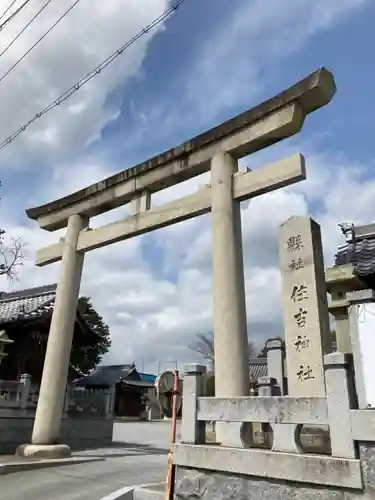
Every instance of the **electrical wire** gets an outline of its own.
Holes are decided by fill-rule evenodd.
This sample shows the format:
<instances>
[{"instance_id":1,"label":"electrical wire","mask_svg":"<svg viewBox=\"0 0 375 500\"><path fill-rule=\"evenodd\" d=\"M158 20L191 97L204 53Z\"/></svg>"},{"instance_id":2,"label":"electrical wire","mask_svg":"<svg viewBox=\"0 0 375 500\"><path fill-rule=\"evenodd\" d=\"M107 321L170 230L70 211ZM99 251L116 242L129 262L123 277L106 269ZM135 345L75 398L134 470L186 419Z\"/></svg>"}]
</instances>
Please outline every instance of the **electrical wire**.
<instances>
[{"instance_id":1,"label":"electrical wire","mask_svg":"<svg viewBox=\"0 0 375 500\"><path fill-rule=\"evenodd\" d=\"M12 142L38 119L49 112L56 107L60 105L64 102L100 73L115 60L127 49L139 39L173 14L181 5L186 0L176 0L171 6L144 28L103 61L95 68L88 73L72 86L59 96L16 131L5 139L0 145L0 150Z\"/></svg>"},{"instance_id":2,"label":"electrical wire","mask_svg":"<svg viewBox=\"0 0 375 500\"><path fill-rule=\"evenodd\" d=\"M0 83L21 63L44 38L63 20L70 12L81 0L75 0L75 2L71 5L69 9L62 14L58 20L54 23L52 25L30 48L27 52L10 67L9 70L0 77Z\"/></svg>"},{"instance_id":3,"label":"electrical wire","mask_svg":"<svg viewBox=\"0 0 375 500\"><path fill-rule=\"evenodd\" d=\"M16 17L18 13L22 11L25 6L31 1L29 0L25 0L25 2L12 14L0 25L0 31L2 31L5 26L15 17Z\"/></svg>"},{"instance_id":4,"label":"electrical wire","mask_svg":"<svg viewBox=\"0 0 375 500\"><path fill-rule=\"evenodd\" d=\"M53 0L47 0L47 1L35 15L13 39L4 49L0 54L0 57L2 57L17 40L26 30L34 21L43 11L51 2Z\"/></svg>"},{"instance_id":5,"label":"electrical wire","mask_svg":"<svg viewBox=\"0 0 375 500\"><path fill-rule=\"evenodd\" d=\"M8 12L16 2L18 0L13 0L9 6L8 6L0 17L0 22Z\"/></svg>"}]
</instances>

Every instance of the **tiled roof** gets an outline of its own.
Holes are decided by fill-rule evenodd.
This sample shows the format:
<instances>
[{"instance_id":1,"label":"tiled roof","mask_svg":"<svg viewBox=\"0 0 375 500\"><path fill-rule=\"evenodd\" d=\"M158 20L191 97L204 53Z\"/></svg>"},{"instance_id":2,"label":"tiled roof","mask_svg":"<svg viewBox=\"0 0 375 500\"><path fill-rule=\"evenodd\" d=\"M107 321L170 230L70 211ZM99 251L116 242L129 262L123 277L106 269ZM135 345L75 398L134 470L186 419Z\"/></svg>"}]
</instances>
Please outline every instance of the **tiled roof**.
<instances>
[{"instance_id":1,"label":"tiled roof","mask_svg":"<svg viewBox=\"0 0 375 500\"><path fill-rule=\"evenodd\" d=\"M249 371L250 381L253 383L257 382L258 378L268 376L267 359L265 358L253 358L249 360Z\"/></svg>"},{"instance_id":2,"label":"tiled roof","mask_svg":"<svg viewBox=\"0 0 375 500\"><path fill-rule=\"evenodd\" d=\"M129 376L130 372L135 368L134 364L128 364L126 365L120 365L100 366L95 369L94 372L80 380L77 385L81 387L85 387L102 386L112 387L116 385L122 379Z\"/></svg>"},{"instance_id":3,"label":"tiled roof","mask_svg":"<svg viewBox=\"0 0 375 500\"><path fill-rule=\"evenodd\" d=\"M8 323L22 319L36 318L42 316L53 308L54 300L55 298L56 284L39 287L9 293L1 293L0 298L0 324Z\"/></svg>"},{"instance_id":4,"label":"tiled roof","mask_svg":"<svg viewBox=\"0 0 375 500\"><path fill-rule=\"evenodd\" d=\"M375 224L371 224L362 226L356 226L350 223L340 224L341 230L344 235L347 243L339 247L335 257L335 265L338 266L346 264L352 264L357 275L364 278L375 276Z\"/></svg>"},{"instance_id":5,"label":"tiled roof","mask_svg":"<svg viewBox=\"0 0 375 500\"><path fill-rule=\"evenodd\" d=\"M125 379L121 382L128 386L134 387L145 388L151 388L155 386L154 383L146 380L129 380Z\"/></svg>"},{"instance_id":6,"label":"tiled roof","mask_svg":"<svg viewBox=\"0 0 375 500\"><path fill-rule=\"evenodd\" d=\"M339 249L335 257L335 265L340 265L352 263L356 272L360 276L367 276L375 273L375 237L355 241L344 246Z\"/></svg>"}]
</instances>

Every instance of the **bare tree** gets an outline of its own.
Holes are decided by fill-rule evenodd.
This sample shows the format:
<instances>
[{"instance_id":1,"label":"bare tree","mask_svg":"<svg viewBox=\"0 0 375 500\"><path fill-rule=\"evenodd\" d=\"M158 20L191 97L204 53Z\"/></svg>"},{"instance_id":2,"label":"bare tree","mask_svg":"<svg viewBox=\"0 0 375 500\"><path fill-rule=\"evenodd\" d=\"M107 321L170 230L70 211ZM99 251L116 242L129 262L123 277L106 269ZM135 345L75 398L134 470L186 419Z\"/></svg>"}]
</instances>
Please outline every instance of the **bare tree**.
<instances>
[{"instance_id":1,"label":"bare tree","mask_svg":"<svg viewBox=\"0 0 375 500\"><path fill-rule=\"evenodd\" d=\"M204 359L208 360L213 361L214 355L214 350L213 335L211 331L209 334L203 334L199 333L195 335L197 339L194 344L188 346L190 350L194 351L196 353L200 354Z\"/></svg>"},{"instance_id":2,"label":"bare tree","mask_svg":"<svg viewBox=\"0 0 375 500\"><path fill-rule=\"evenodd\" d=\"M6 231L0 228L0 276L6 276L9 280L14 281L17 277L17 272L19 267L23 265L24 257L25 259L24 252L25 244L21 238L11 238L8 243L4 237ZM1 187L1 181L0 184Z\"/></svg>"},{"instance_id":3,"label":"bare tree","mask_svg":"<svg viewBox=\"0 0 375 500\"><path fill-rule=\"evenodd\" d=\"M211 361L214 365L214 341L213 332L206 334L202 334L200 333L196 334L197 339L195 343L187 347L191 350L200 355L205 359ZM249 357L256 357L256 352L253 343L250 341L248 345L249 349Z\"/></svg>"}]
</instances>

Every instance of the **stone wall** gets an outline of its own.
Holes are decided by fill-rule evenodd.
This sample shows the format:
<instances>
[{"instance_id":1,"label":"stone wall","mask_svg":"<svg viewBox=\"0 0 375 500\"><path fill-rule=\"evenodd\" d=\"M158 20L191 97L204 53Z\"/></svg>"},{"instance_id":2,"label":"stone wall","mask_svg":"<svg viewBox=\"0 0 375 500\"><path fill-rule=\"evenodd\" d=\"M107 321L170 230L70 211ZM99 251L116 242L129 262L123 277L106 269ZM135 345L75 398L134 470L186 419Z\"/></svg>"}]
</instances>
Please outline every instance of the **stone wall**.
<instances>
[{"instance_id":1,"label":"stone wall","mask_svg":"<svg viewBox=\"0 0 375 500\"><path fill-rule=\"evenodd\" d=\"M0 416L0 455L9 454L14 454L19 445L30 442L34 420L33 416L14 417L10 416Z\"/></svg>"},{"instance_id":2,"label":"stone wall","mask_svg":"<svg viewBox=\"0 0 375 500\"><path fill-rule=\"evenodd\" d=\"M181 430L181 441L175 444L173 458L176 469L175 500L211 499L270 500L308 499L344 500L375 499L375 411L368 409L359 409L356 402L350 361L350 357L338 352L325 355L325 380L327 395L320 397L271 396L274 382L270 377L263 377L260 386L261 397L212 398L202 397L203 389L202 381L204 370L200 365L189 365L186 370L182 425ZM327 436L329 432L330 449L324 453L308 453L303 450L300 430L302 425L307 429L325 428ZM229 444L206 444L205 422L215 421L229 426L226 438ZM260 448L252 438L244 439L243 429L252 426L255 421L267 426L269 437L269 449Z\"/></svg>"},{"instance_id":3,"label":"stone wall","mask_svg":"<svg viewBox=\"0 0 375 500\"><path fill-rule=\"evenodd\" d=\"M175 500L288 500L371 500L375 498L375 443L361 443L360 448L361 462L362 463L365 490L323 486L311 484L241 475L181 467L177 467L176 471L175 494Z\"/></svg>"},{"instance_id":4,"label":"stone wall","mask_svg":"<svg viewBox=\"0 0 375 500\"><path fill-rule=\"evenodd\" d=\"M287 500L291 499L296 500L346 500L365 499L363 493L355 493L341 490L308 485L309 484L302 484L283 482L275 480L268 480L244 476L240 476L188 469L178 468L176 473L175 500L260 500Z\"/></svg>"},{"instance_id":5,"label":"stone wall","mask_svg":"<svg viewBox=\"0 0 375 500\"><path fill-rule=\"evenodd\" d=\"M94 448L99 447L108 446L112 443L113 423L113 418L73 418L63 417L60 434L61 442L70 446L73 450ZM0 416L0 454L13 454L18 446L25 444L30 442L34 420L34 416Z\"/></svg>"}]
</instances>

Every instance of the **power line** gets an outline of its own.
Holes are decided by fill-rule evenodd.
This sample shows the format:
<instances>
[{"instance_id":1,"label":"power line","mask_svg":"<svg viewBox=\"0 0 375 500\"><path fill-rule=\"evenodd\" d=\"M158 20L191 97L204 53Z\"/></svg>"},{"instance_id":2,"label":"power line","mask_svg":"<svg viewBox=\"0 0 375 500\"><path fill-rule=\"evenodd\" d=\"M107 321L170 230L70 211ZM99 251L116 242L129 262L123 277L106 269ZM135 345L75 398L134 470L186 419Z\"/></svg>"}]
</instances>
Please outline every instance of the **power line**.
<instances>
[{"instance_id":1,"label":"power line","mask_svg":"<svg viewBox=\"0 0 375 500\"><path fill-rule=\"evenodd\" d=\"M32 118L16 131L5 139L0 145L0 151L28 128L39 118L46 114L56 107L60 105L68 99L90 81L98 75L127 49L139 39L173 14L181 5L186 0L176 0L173 5L164 11L160 16L155 19L148 25L140 31L132 38L124 44L95 68L88 73L75 84L63 93Z\"/></svg>"},{"instance_id":2,"label":"power line","mask_svg":"<svg viewBox=\"0 0 375 500\"><path fill-rule=\"evenodd\" d=\"M15 4L17 0L13 0L10 5L6 8L2 15L1 14L0 21L1 21L7 13L12 7Z\"/></svg>"},{"instance_id":3,"label":"power line","mask_svg":"<svg viewBox=\"0 0 375 500\"><path fill-rule=\"evenodd\" d=\"M68 10L64 12L56 22L52 24L52 25L30 48L26 53L11 66L9 70L0 77L0 83L23 61L41 41L60 23L70 12L79 2L81 0L75 0L75 1ZM46 5L52 0L48 0Z\"/></svg>"},{"instance_id":4,"label":"power line","mask_svg":"<svg viewBox=\"0 0 375 500\"><path fill-rule=\"evenodd\" d=\"M14 38L5 48L0 54L0 57L2 57L17 40L26 30L34 21L43 11L51 2L53 0L47 0L47 1L42 7L34 16L24 27Z\"/></svg>"},{"instance_id":5,"label":"power line","mask_svg":"<svg viewBox=\"0 0 375 500\"><path fill-rule=\"evenodd\" d=\"M25 2L12 14L0 25L0 32L18 13L22 11L25 6L31 1L29 0L25 0ZM3 13L3 15L2 18L4 15Z\"/></svg>"}]
</instances>

